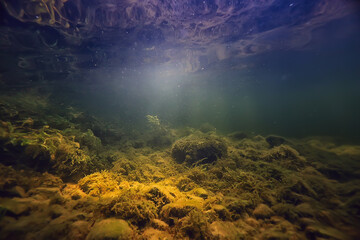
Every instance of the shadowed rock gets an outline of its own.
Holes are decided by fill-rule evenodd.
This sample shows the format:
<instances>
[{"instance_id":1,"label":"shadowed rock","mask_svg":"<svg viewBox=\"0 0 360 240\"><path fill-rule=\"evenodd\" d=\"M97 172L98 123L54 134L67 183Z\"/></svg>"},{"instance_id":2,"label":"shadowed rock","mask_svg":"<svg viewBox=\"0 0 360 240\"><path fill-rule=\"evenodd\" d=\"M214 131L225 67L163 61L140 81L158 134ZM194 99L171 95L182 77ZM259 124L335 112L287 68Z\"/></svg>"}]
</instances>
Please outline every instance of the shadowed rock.
<instances>
[{"instance_id":1,"label":"shadowed rock","mask_svg":"<svg viewBox=\"0 0 360 240\"><path fill-rule=\"evenodd\" d=\"M277 146L279 146L286 142L287 141L283 138L278 136L271 135L271 136L266 137L266 140L269 144L271 148Z\"/></svg>"},{"instance_id":2,"label":"shadowed rock","mask_svg":"<svg viewBox=\"0 0 360 240\"><path fill-rule=\"evenodd\" d=\"M191 135L181 139L175 142L172 148L172 155L175 160L179 163L185 162L188 164L200 164L211 163L215 161L225 155L227 151L227 147L221 139L209 136L199 136Z\"/></svg>"}]
</instances>

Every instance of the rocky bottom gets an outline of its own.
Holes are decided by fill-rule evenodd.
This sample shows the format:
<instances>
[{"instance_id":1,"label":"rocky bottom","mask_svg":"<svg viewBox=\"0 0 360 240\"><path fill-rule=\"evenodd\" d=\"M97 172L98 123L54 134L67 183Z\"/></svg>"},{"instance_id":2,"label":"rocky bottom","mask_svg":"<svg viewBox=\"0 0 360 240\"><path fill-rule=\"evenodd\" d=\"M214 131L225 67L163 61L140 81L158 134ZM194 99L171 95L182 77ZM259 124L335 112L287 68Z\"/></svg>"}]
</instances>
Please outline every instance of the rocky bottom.
<instances>
[{"instance_id":1,"label":"rocky bottom","mask_svg":"<svg viewBox=\"0 0 360 240\"><path fill-rule=\"evenodd\" d=\"M276 136L265 137L236 134L221 136L213 132L205 133L194 131L182 138L169 147L159 150L137 144L132 144L121 150L111 149L108 154L109 164L100 171L93 171L74 179L61 178L55 172L39 171L32 167L21 166L14 164L0 164L0 239L86 239L90 240L107 239L343 239L356 239L360 234L360 173L359 168L360 146L348 145L338 145L325 138L287 139Z\"/></svg>"}]
</instances>

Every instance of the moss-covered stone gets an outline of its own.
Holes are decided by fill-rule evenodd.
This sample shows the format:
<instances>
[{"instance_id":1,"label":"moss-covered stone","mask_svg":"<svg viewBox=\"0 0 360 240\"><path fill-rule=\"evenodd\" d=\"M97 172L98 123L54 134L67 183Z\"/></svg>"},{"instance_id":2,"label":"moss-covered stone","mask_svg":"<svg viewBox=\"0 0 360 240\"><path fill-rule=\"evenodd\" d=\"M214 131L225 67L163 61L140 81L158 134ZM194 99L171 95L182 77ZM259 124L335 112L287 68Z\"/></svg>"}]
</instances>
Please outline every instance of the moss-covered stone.
<instances>
[{"instance_id":1,"label":"moss-covered stone","mask_svg":"<svg viewBox=\"0 0 360 240\"><path fill-rule=\"evenodd\" d=\"M243 239L244 237L244 233L231 222L223 221L215 221L210 225L210 229L212 237L215 239L223 239L228 240Z\"/></svg>"},{"instance_id":2,"label":"moss-covered stone","mask_svg":"<svg viewBox=\"0 0 360 240\"><path fill-rule=\"evenodd\" d=\"M279 146L286 142L287 141L283 138L279 136L275 136L273 135L266 137L267 144L268 142L271 148L277 146Z\"/></svg>"},{"instance_id":3,"label":"moss-covered stone","mask_svg":"<svg viewBox=\"0 0 360 240\"><path fill-rule=\"evenodd\" d=\"M190 135L179 140L175 142L171 150L173 158L179 163L183 163L184 162L189 165L211 163L224 156L227 154L227 147L225 143L219 138L211 136L205 135Z\"/></svg>"},{"instance_id":4,"label":"moss-covered stone","mask_svg":"<svg viewBox=\"0 0 360 240\"><path fill-rule=\"evenodd\" d=\"M253 214L256 218L260 218L260 219L264 218L268 218L274 215L275 214L273 210L266 205L264 204L260 204L254 209Z\"/></svg>"},{"instance_id":5,"label":"moss-covered stone","mask_svg":"<svg viewBox=\"0 0 360 240\"><path fill-rule=\"evenodd\" d=\"M107 193L119 190L119 185L121 181L120 177L110 172L106 171L101 171L103 172L99 172L91 174L81 179L78 183L80 187L83 191L91 196L102 196Z\"/></svg>"},{"instance_id":6,"label":"moss-covered stone","mask_svg":"<svg viewBox=\"0 0 360 240\"><path fill-rule=\"evenodd\" d=\"M96 223L90 231L86 238L86 240L104 240L109 239L124 240L128 240L133 239L133 230L132 230L127 222L121 219L109 218Z\"/></svg>"}]
</instances>

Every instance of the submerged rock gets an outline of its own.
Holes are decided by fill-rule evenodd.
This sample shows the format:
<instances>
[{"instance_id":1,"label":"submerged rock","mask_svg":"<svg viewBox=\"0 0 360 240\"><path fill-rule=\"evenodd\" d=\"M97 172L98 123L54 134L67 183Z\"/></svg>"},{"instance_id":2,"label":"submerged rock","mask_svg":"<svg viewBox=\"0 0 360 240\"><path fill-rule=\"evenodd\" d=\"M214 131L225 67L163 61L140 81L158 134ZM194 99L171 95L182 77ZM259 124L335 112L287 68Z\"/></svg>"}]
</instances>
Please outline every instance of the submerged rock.
<instances>
[{"instance_id":1,"label":"submerged rock","mask_svg":"<svg viewBox=\"0 0 360 240\"><path fill-rule=\"evenodd\" d=\"M269 150L264 152L260 158L263 161L276 163L281 166L285 168L298 171L304 168L306 164L306 160L305 157L301 156L298 151L291 147L287 145L283 145L275 147L274 147Z\"/></svg>"},{"instance_id":2,"label":"submerged rock","mask_svg":"<svg viewBox=\"0 0 360 240\"><path fill-rule=\"evenodd\" d=\"M89 231L89 225L91 225L87 222L82 220L80 220L72 223L69 228L69 232L67 236L69 239L79 240L81 239L85 239Z\"/></svg>"},{"instance_id":3,"label":"submerged rock","mask_svg":"<svg viewBox=\"0 0 360 240\"><path fill-rule=\"evenodd\" d=\"M172 148L172 155L175 160L179 163L183 163L184 162L190 165L195 164L200 164L211 163L215 161L223 156L227 154L227 147L225 143L220 139L215 137L203 135L198 136L194 135L190 135L179 140L175 142Z\"/></svg>"},{"instance_id":4,"label":"submerged rock","mask_svg":"<svg viewBox=\"0 0 360 240\"><path fill-rule=\"evenodd\" d=\"M199 130L204 133L212 132L216 132L216 128L212 125L209 123L204 123L200 126Z\"/></svg>"},{"instance_id":5,"label":"submerged rock","mask_svg":"<svg viewBox=\"0 0 360 240\"><path fill-rule=\"evenodd\" d=\"M202 199L193 200L185 199L187 198L183 199L180 199L173 203L168 204L163 207L160 214L164 220L168 220L170 224L171 223L173 219L179 219L184 217L189 214L192 210L200 210L202 207L203 203Z\"/></svg>"},{"instance_id":6,"label":"submerged rock","mask_svg":"<svg viewBox=\"0 0 360 240\"><path fill-rule=\"evenodd\" d=\"M112 239L123 240L132 239L133 235L133 232L129 225L126 221L120 219L110 218L101 221L95 224L86 238L86 240L99 240Z\"/></svg>"},{"instance_id":7,"label":"submerged rock","mask_svg":"<svg viewBox=\"0 0 360 240\"><path fill-rule=\"evenodd\" d=\"M287 141L283 138L278 136L271 135L271 136L266 137L266 142L269 143L269 144L271 148L274 147L279 146L286 142Z\"/></svg>"},{"instance_id":8,"label":"submerged rock","mask_svg":"<svg viewBox=\"0 0 360 240\"><path fill-rule=\"evenodd\" d=\"M219 219L224 220L229 220L231 219L231 215L227 208L225 206L217 204L216 204L212 206L212 208L215 212Z\"/></svg>"},{"instance_id":9,"label":"submerged rock","mask_svg":"<svg viewBox=\"0 0 360 240\"><path fill-rule=\"evenodd\" d=\"M264 219L262 218L268 218L274 215L275 214L273 210L266 205L264 204L260 204L254 209L253 214L256 218Z\"/></svg>"},{"instance_id":10,"label":"submerged rock","mask_svg":"<svg viewBox=\"0 0 360 240\"><path fill-rule=\"evenodd\" d=\"M168 229L169 227L169 225L163 221L159 219L152 219L150 223L151 226L155 229L161 230L164 231Z\"/></svg>"},{"instance_id":11,"label":"submerged rock","mask_svg":"<svg viewBox=\"0 0 360 240\"><path fill-rule=\"evenodd\" d=\"M30 207L27 201L22 200L24 199L16 198L11 199L7 198L2 198L4 199L0 199L0 207L4 213L7 213L8 211L8 215L12 215L17 216L27 214L30 209Z\"/></svg>"},{"instance_id":12,"label":"submerged rock","mask_svg":"<svg viewBox=\"0 0 360 240\"><path fill-rule=\"evenodd\" d=\"M241 140L248 137L248 135L246 133L237 131L237 132L230 133L228 136L233 139L236 140Z\"/></svg>"},{"instance_id":13,"label":"submerged rock","mask_svg":"<svg viewBox=\"0 0 360 240\"><path fill-rule=\"evenodd\" d=\"M347 240L349 240L353 238L349 236L346 233L332 227L327 226L319 223L315 223L315 224L310 225L305 228L305 232L306 236L310 239L321 239L319 238L326 239Z\"/></svg>"},{"instance_id":14,"label":"submerged rock","mask_svg":"<svg viewBox=\"0 0 360 240\"><path fill-rule=\"evenodd\" d=\"M210 231L212 235L213 238L218 239L243 239L244 237L244 233L231 222L225 221L214 221L210 226Z\"/></svg>"}]
</instances>

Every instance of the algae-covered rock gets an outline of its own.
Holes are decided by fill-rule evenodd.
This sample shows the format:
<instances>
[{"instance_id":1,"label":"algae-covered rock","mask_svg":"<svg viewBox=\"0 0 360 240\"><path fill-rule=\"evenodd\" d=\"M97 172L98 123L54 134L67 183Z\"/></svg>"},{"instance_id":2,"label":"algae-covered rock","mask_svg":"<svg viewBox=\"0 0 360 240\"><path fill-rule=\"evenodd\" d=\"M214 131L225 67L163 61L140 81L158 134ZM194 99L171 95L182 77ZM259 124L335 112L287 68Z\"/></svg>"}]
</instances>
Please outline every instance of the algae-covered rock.
<instances>
[{"instance_id":1,"label":"algae-covered rock","mask_svg":"<svg viewBox=\"0 0 360 240\"><path fill-rule=\"evenodd\" d=\"M178 219L185 217L187 214L193 210L198 210L202 208L203 202L201 198L200 199L190 200L185 198L181 198L176 201L177 202L167 204L162 208L161 215L164 220L168 220L168 221L175 218Z\"/></svg>"},{"instance_id":2,"label":"algae-covered rock","mask_svg":"<svg viewBox=\"0 0 360 240\"><path fill-rule=\"evenodd\" d=\"M156 229L164 231L168 229L169 227L169 225L163 221L158 219L152 219L150 223L151 226Z\"/></svg>"},{"instance_id":3,"label":"algae-covered rock","mask_svg":"<svg viewBox=\"0 0 360 240\"><path fill-rule=\"evenodd\" d=\"M278 136L271 135L271 136L266 137L266 142L269 143L269 144L271 148L277 146L279 146L286 142L287 141L283 138Z\"/></svg>"},{"instance_id":4,"label":"algae-covered rock","mask_svg":"<svg viewBox=\"0 0 360 240\"><path fill-rule=\"evenodd\" d=\"M156 115L147 115L146 117L149 128L147 134L147 136L145 136L147 145L153 148L162 148L167 147L171 145L174 139L172 132L167 125L162 122Z\"/></svg>"},{"instance_id":5,"label":"algae-covered rock","mask_svg":"<svg viewBox=\"0 0 360 240\"><path fill-rule=\"evenodd\" d=\"M22 200L23 199L15 198L11 199L7 198L2 198L4 199L0 199L0 207L5 214L8 214L17 216L25 214L29 211L30 207L27 202Z\"/></svg>"},{"instance_id":6,"label":"algae-covered rock","mask_svg":"<svg viewBox=\"0 0 360 240\"><path fill-rule=\"evenodd\" d=\"M216 128L212 125L211 124L206 122L207 123L203 123L200 127L199 130L204 133L212 132L216 132Z\"/></svg>"},{"instance_id":7,"label":"algae-covered rock","mask_svg":"<svg viewBox=\"0 0 360 240\"><path fill-rule=\"evenodd\" d=\"M200 197L204 199L207 199L209 195L209 192L202 188L196 188L192 190L191 193L192 194L196 196Z\"/></svg>"},{"instance_id":8,"label":"algae-covered rock","mask_svg":"<svg viewBox=\"0 0 360 240\"><path fill-rule=\"evenodd\" d=\"M241 140L248 137L248 135L247 134L243 132L238 131L236 132L230 133L228 136L231 138L235 140Z\"/></svg>"},{"instance_id":9,"label":"algae-covered rock","mask_svg":"<svg viewBox=\"0 0 360 240\"><path fill-rule=\"evenodd\" d=\"M176 189L171 188L166 186L156 185L151 185L153 186L149 186L147 190L145 190L145 195L147 199L152 201L156 204L160 206L162 206L171 202L172 200L173 202L178 194L176 190Z\"/></svg>"},{"instance_id":10,"label":"algae-covered rock","mask_svg":"<svg viewBox=\"0 0 360 240\"><path fill-rule=\"evenodd\" d=\"M153 201L147 200L138 195L132 193L126 192L118 199L116 204L112 207L111 211L116 214L116 216L120 217L129 221L133 224L135 224L142 227L152 219L157 218L157 209Z\"/></svg>"},{"instance_id":11,"label":"algae-covered rock","mask_svg":"<svg viewBox=\"0 0 360 240\"><path fill-rule=\"evenodd\" d=\"M218 204L216 204L212 206L212 208L215 212L217 215L219 219L224 220L229 220L231 219L230 215L231 217L230 213L226 207Z\"/></svg>"},{"instance_id":12,"label":"algae-covered rock","mask_svg":"<svg viewBox=\"0 0 360 240\"><path fill-rule=\"evenodd\" d=\"M274 215L275 214L273 210L266 205L264 204L259 204L255 209L254 208L253 215L258 218L268 218Z\"/></svg>"},{"instance_id":13,"label":"algae-covered rock","mask_svg":"<svg viewBox=\"0 0 360 240\"><path fill-rule=\"evenodd\" d=\"M320 224L321 223L316 223L308 226L305 229L306 236L310 239L321 239L319 238L326 239L344 240L348 240L353 239L351 236L347 235L347 233L339 230L335 228Z\"/></svg>"},{"instance_id":14,"label":"algae-covered rock","mask_svg":"<svg viewBox=\"0 0 360 240\"><path fill-rule=\"evenodd\" d=\"M185 217L179 221L176 227L177 228L179 229L178 236L182 238L183 239L189 237L187 238L194 239L210 239L211 235L209 227L209 224L206 217L202 211L195 209L194 209Z\"/></svg>"},{"instance_id":15,"label":"algae-covered rock","mask_svg":"<svg viewBox=\"0 0 360 240\"><path fill-rule=\"evenodd\" d=\"M3 197L27 197L27 195L24 189L25 188L23 188L19 186L14 186L14 187L7 189L0 189L0 196Z\"/></svg>"},{"instance_id":16,"label":"algae-covered rock","mask_svg":"<svg viewBox=\"0 0 360 240\"><path fill-rule=\"evenodd\" d=\"M300 155L298 151L291 147L286 145L281 145L272 148L268 151L264 152L260 158L262 160L272 163L276 163L281 166L291 170L297 170L297 171L305 167L306 163L306 159L302 156Z\"/></svg>"},{"instance_id":17,"label":"algae-covered rock","mask_svg":"<svg viewBox=\"0 0 360 240\"><path fill-rule=\"evenodd\" d=\"M86 221L81 220L73 222L69 227L68 239L78 240L85 239L88 234L89 230L89 226L90 224Z\"/></svg>"},{"instance_id":18,"label":"algae-covered rock","mask_svg":"<svg viewBox=\"0 0 360 240\"><path fill-rule=\"evenodd\" d=\"M102 147L102 144L100 138L96 137L91 129L87 129L87 130L88 131L84 132L79 129L73 128L69 128L64 130L64 133L69 136L75 136L75 140L80 143L80 145L81 149L85 149L90 151L95 152L99 151Z\"/></svg>"},{"instance_id":19,"label":"algae-covered rock","mask_svg":"<svg viewBox=\"0 0 360 240\"><path fill-rule=\"evenodd\" d=\"M123 240L132 239L133 237L133 232L129 225L126 221L120 219L110 218L109 218L96 223L90 231L86 238L86 240L106 240L110 239Z\"/></svg>"},{"instance_id":20,"label":"algae-covered rock","mask_svg":"<svg viewBox=\"0 0 360 240\"><path fill-rule=\"evenodd\" d=\"M290 221L293 221L298 219L298 214L297 210L293 204L283 203L278 203L272 207L273 211L279 216L281 216Z\"/></svg>"},{"instance_id":21,"label":"algae-covered rock","mask_svg":"<svg viewBox=\"0 0 360 240\"><path fill-rule=\"evenodd\" d=\"M239 239L243 239L244 237L244 233L231 222L223 221L214 221L210 226L210 231L214 239L234 240Z\"/></svg>"},{"instance_id":22,"label":"algae-covered rock","mask_svg":"<svg viewBox=\"0 0 360 240\"><path fill-rule=\"evenodd\" d=\"M177 181L176 185L179 190L184 191L188 191L193 189L197 187L196 183L191 179L187 177L179 177L177 180Z\"/></svg>"},{"instance_id":23,"label":"algae-covered rock","mask_svg":"<svg viewBox=\"0 0 360 240\"><path fill-rule=\"evenodd\" d=\"M80 144L76 142L73 136L67 136L61 131L46 125L39 129L33 129L26 126L18 124L13 125L9 122L6 124L7 128L7 137L6 141L0 148L2 155L1 157L7 159L13 159L5 163L11 165L22 164L41 172L48 171L66 179L72 178L76 178L77 176L90 171L91 159L87 151L80 149Z\"/></svg>"},{"instance_id":24,"label":"algae-covered rock","mask_svg":"<svg viewBox=\"0 0 360 240\"><path fill-rule=\"evenodd\" d=\"M227 197L226 196L225 201L226 208L230 211L232 219L236 220L248 212L248 208L249 209L253 208L253 202L249 200L238 198L231 197Z\"/></svg>"},{"instance_id":25,"label":"algae-covered rock","mask_svg":"<svg viewBox=\"0 0 360 240\"><path fill-rule=\"evenodd\" d=\"M80 187L83 191L91 196L99 196L109 192L119 190L119 184L121 180L121 178L114 174L110 172L106 171L101 171L103 172L99 172L91 174L81 179L78 183Z\"/></svg>"},{"instance_id":26,"label":"algae-covered rock","mask_svg":"<svg viewBox=\"0 0 360 240\"><path fill-rule=\"evenodd\" d=\"M195 164L200 164L211 163L222 157L226 155L227 151L227 147L225 143L219 138L211 136L203 135L190 135L179 140L175 142L172 148L172 155L175 160L179 163L183 163L184 162L190 165Z\"/></svg>"},{"instance_id":27,"label":"algae-covered rock","mask_svg":"<svg viewBox=\"0 0 360 240\"><path fill-rule=\"evenodd\" d=\"M167 232L163 231L153 228L149 227L144 230L141 235L141 239L152 240L170 240L175 239Z\"/></svg>"}]
</instances>

